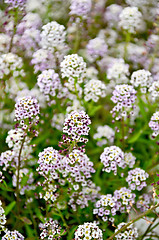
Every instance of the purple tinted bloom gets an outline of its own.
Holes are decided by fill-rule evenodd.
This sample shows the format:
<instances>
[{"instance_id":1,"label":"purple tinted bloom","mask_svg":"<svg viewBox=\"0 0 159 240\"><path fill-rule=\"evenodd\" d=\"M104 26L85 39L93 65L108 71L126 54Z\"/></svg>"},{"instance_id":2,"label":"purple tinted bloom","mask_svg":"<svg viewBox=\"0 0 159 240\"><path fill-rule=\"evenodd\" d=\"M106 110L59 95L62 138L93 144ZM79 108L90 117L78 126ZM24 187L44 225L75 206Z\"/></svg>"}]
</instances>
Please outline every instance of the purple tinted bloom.
<instances>
[{"instance_id":1,"label":"purple tinted bloom","mask_svg":"<svg viewBox=\"0 0 159 240\"><path fill-rule=\"evenodd\" d=\"M21 9L20 10L24 9L26 4L26 0L4 0L5 3L8 4L10 9L17 8Z\"/></svg>"}]
</instances>

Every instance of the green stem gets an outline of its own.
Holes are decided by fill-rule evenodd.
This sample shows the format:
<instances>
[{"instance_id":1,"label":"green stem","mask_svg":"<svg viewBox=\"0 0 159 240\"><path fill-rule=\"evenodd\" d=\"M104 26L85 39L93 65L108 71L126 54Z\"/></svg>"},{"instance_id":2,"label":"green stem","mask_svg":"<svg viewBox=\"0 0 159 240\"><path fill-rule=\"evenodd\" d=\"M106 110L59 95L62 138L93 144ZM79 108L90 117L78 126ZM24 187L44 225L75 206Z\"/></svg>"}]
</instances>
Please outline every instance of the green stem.
<instances>
[{"instance_id":1,"label":"green stem","mask_svg":"<svg viewBox=\"0 0 159 240\"><path fill-rule=\"evenodd\" d=\"M57 209L58 212L63 222L64 226L68 229L69 228L64 218L62 213L61 213L60 209Z\"/></svg>"},{"instance_id":2,"label":"green stem","mask_svg":"<svg viewBox=\"0 0 159 240\"><path fill-rule=\"evenodd\" d=\"M125 62L127 58L127 51L128 45L130 41L131 37L131 35L128 31L126 34L126 37L124 49L124 58Z\"/></svg>"},{"instance_id":3,"label":"green stem","mask_svg":"<svg viewBox=\"0 0 159 240\"><path fill-rule=\"evenodd\" d=\"M22 141L21 146L19 152L18 159L17 178L16 194L16 198L17 208L17 214L18 216L20 212L19 197L19 191L20 181L19 183L20 177L20 171L21 159L21 155L23 147L25 140L25 136Z\"/></svg>"},{"instance_id":4,"label":"green stem","mask_svg":"<svg viewBox=\"0 0 159 240\"><path fill-rule=\"evenodd\" d=\"M118 234L121 232L126 230L128 226L129 226L141 218L152 212L152 211L158 207L159 207L159 203L157 204L154 206L153 206L149 209L143 213L139 215L124 226L112 235L111 237L107 238L107 240L111 240L112 239Z\"/></svg>"},{"instance_id":5,"label":"green stem","mask_svg":"<svg viewBox=\"0 0 159 240\"><path fill-rule=\"evenodd\" d=\"M13 32L11 38L8 52L11 52L13 46L13 42L14 36L16 33L16 28L18 20L18 13L16 10L14 20Z\"/></svg>"}]
</instances>

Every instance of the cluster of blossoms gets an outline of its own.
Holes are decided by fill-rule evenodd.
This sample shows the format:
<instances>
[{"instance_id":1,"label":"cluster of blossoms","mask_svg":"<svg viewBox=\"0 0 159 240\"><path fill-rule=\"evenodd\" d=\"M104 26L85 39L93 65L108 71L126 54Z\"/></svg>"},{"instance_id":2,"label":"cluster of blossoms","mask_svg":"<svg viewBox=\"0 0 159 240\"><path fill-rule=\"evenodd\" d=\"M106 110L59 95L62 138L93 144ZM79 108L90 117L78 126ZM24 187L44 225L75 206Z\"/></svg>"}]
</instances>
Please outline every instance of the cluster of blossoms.
<instances>
[{"instance_id":1,"label":"cluster of blossoms","mask_svg":"<svg viewBox=\"0 0 159 240\"><path fill-rule=\"evenodd\" d=\"M91 121L88 115L83 111L78 112L76 111L72 111L66 118L64 123L63 132L68 134L68 137L66 137L66 140L78 142L84 142L85 144L89 140L81 136L89 135L88 134L90 129L89 126L91 123Z\"/></svg>"},{"instance_id":2,"label":"cluster of blossoms","mask_svg":"<svg viewBox=\"0 0 159 240\"><path fill-rule=\"evenodd\" d=\"M34 72L37 73L38 71L42 71L41 72L45 70L54 68L55 66L55 58L52 52L49 51L45 49L38 49L38 50L34 52L32 57L31 64L35 65L34 66Z\"/></svg>"},{"instance_id":3,"label":"cluster of blossoms","mask_svg":"<svg viewBox=\"0 0 159 240\"><path fill-rule=\"evenodd\" d=\"M15 147L13 148L19 148L19 146L25 135L25 133L21 128L17 128L15 129L11 129L8 133L8 135L6 139L6 143L8 144L9 148Z\"/></svg>"},{"instance_id":4,"label":"cluster of blossoms","mask_svg":"<svg viewBox=\"0 0 159 240\"><path fill-rule=\"evenodd\" d=\"M24 236L16 230L12 231L8 230L7 231L3 237L2 236L2 240L15 240L13 239L18 240L24 240Z\"/></svg>"},{"instance_id":5,"label":"cluster of blossoms","mask_svg":"<svg viewBox=\"0 0 159 240\"><path fill-rule=\"evenodd\" d=\"M103 166L103 171L107 171L105 172L110 173L112 170L114 173L114 175L117 175L117 167L124 168L126 167L126 164L124 158L124 153L119 147L115 146L112 146L104 148L104 152L103 152L100 157L102 164L103 162L104 168Z\"/></svg>"},{"instance_id":6,"label":"cluster of blossoms","mask_svg":"<svg viewBox=\"0 0 159 240\"><path fill-rule=\"evenodd\" d=\"M85 101L88 101L93 100L91 101L97 102L99 99L99 97L105 97L106 95L106 88L105 84L101 81L99 80L94 79L90 80L85 84L84 89L84 95L85 95L84 97Z\"/></svg>"},{"instance_id":7,"label":"cluster of blossoms","mask_svg":"<svg viewBox=\"0 0 159 240\"><path fill-rule=\"evenodd\" d=\"M121 8L123 7L117 4L112 4L106 8L106 13L105 11L104 17L105 21L109 24L110 27L116 26L119 21L119 16L123 8Z\"/></svg>"},{"instance_id":8,"label":"cluster of blossoms","mask_svg":"<svg viewBox=\"0 0 159 240\"><path fill-rule=\"evenodd\" d=\"M130 151L129 153L124 153L124 159L126 163L129 167L129 168L133 168L133 167L135 163L136 157L134 156L133 155Z\"/></svg>"},{"instance_id":9,"label":"cluster of blossoms","mask_svg":"<svg viewBox=\"0 0 159 240\"><path fill-rule=\"evenodd\" d=\"M149 176L149 174L144 171L145 170L139 168L135 168L135 169L129 171L128 173L128 177L126 179L131 190L133 190L137 189L139 191L143 189L143 188L147 186L146 181L145 181Z\"/></svg>"},{"instance_id":10,"label":"cluster of blossoms","mask_svg":"<svg viewBox=\"0 0 159 240\"><path fill-rule=\"evenodd\" d=\"M23 130L30 129L33 125L37 125L39 120L39 105L37 99L33 97L29 96L27 97L25 97L18 99L17 103L15 105L15 121L18 121ZM33 130L35 134L37 135L37 132L34 130Z\"/></svg>"},{"instance_id":11,"label":"cluster of blossoms","mask_svg":"<svg viewBox=\"0 0 159 240\"><path fill-rule=\"evenodd\" d=\"M154 138L158 136L159 134L159 111L156 111L152 116L150 122L149 123L149 127L153 130L152 137Z\"/></svg>"},{"instance_id":12,"label":"cluster of blossoms","mask_svg":"<svg viewBox=\"0 0 159 240\"><path fill-rule=\"evenodd\" d=\"M78 206L80 206L81 209L85 209L84 208L89 206L89 202L95 203L100 197L99 190L100 192L100 187L97 187L91 180L87 180L87 182L81 184L87 186L83 186L81 191L73 191L74 192L70 195L70 199L68 203L72 208L74 212L75 211L76 211ZM74 190L76 189L77 185L77 183L74 187Z\"/></svg>"},{"instance_id":13,"label":"cluster of blossoms","mask_svg":"<svg viewBox=\"0 0 159 240\"><path fill-rule=\"evenodd\" d=\"M19 10L23 10L25 7L27 0L4 0L5 3L9 5L9 9L13 9L18 8Z\"/></svg>"},{"instance_id":14,"label":"cluster of blossoms","mask_svg":"<svg viewBox=\"0 0 159 240\"><path fill-rule=\"evenodd\" d=\"M98 140L97 144L98 146L102 146L108 143L111 144L114 142L115 132L112 128L107 125L103 125L105 126L98 126L97 129L97 133L94 134L93 138Z\"/></svg>"},{"instance_id":15,"label":"cluster of blossoms","mask_svg":"<svg viewBox=\"0 0 159 240\"><path fill-rule=\"evenodd\" d=\"M4 77L9 75L12 74L14 78L22 76L22 78L25 74L24 73L23 66L23 62L21 57L19 57L15 54L11 53L6 53L8 54L2 54L0 57L0 79L3 79Z\"/></svg>"},{"instance_id":16,"label":"cluster of blossoms","mask_svg":"<svg viewBox=\"0 0 159 240\"><path fill-rule=\"evenodd\" d=\"M54 116L53 116L51 124L52 126L53 127L61 131L62 130L65 118L65 115L62 113L58 113L60 114L54 114Z\"/></svg>"},{"instance_id":17,"label":"cluster of blossoms","mask_svg":"<svg viewBox=\"0 0 159 240\"><path fill-rule=\"evenodd\" d=\"M86 179L91 177L91 173L94 173L95 171L93 167L93 162L90 161L86 154L80 151L81 150L74 149L69 155L64 158L65 162L66 162L66 166L65 170L70 174L70 177L74 179L73 183L71 178L69 181L69 182L73 184L74 189L77 190L79 187L79 185L77 184L81 182L84 187L86 184Z\"/></svg>"},{"instance_id":18,"label":"cluster of blossoms","mask_svg":"<svg viewBox=\"0 0 159 240\"><path fill-rule=\"evenodd\" d=\"M38 76L37 83L39 87L41 92L45 95L46 99L49 103L55 103L55 99L54 101L50 101L53 100L50 98L57 96L58 98L57 90L58 92L60 88L61 90L61 83L59 77L59 76L53 69L49 69L44 71Z\"/></svg>"},{"instance_id":19,"label":"cluster of blossoms","mask_svg":"<svg viewBox=\"0 0 159 240\"><path fill-rule=\"evenodd\" d=\"M43 225L41 222L39 225L39 227L42 232L40 234L40 238L43 239L47 239L51 240L58 239L56 240L61 239L61 237L65 232L66 231L62 231L61 225L60 227L57 220L53 220L51 217L47 222L46 219L44 220L46 221Z\"/></svg>"},{"instance_id":20,"label":"cluster of blossoms","mask_svg":"<svg viewBox=\"0 0 159 240\"><path fill-rule=\"evenodd\" d=\"M2 208L2 203L0 199L0 231L4 229L4 225L6 224L6 218L4 212L5 214L3 207Z\"/></svg>"},{"instance_id":21,"label":"cluster of blossoms","mask_svg":"<svg viewBox=\"0 0 159 240\"><path fill-rule=\"evenodd\" d=\"M124 232L121 232L119 233L115 236L116 240L122 240L120 239L126 240L130 240L128 239L135 240L136 240L138 236L137 228L135 227L133 227L132 223L131 226L130 224ZM127 224L123 222L119 224L115 230L115 232L116 232L122 228L122 227L126 225Z\"/></svg>"},{"instance_id":22,"label":"cluster of blossoms","mask_svg":"<svg viewBox=\"0 0 159 240\"><path fill-rule=\"evenodd\" d=\"M106 194L108 195L102 195L98 201L96 202L95 207L93 210L93 214L97 214L98 216L102 218L103 221L107 221L114 222L114 217L112 217L116 215L117 208L116 207L116 203L117 199L113 196L110 194Z\"/></svg>"},{"instance_id":23,"label":"cluster of blossoms","mask_svg":"<svg viewBox=\"0 0 159 240\"><path fill-rule=\"evenodd\" d=\"M134 72L133 73L131 77L131 81L130 79L131 84L135 87L140 87L142 93L146 93L150 86L152 85L153 81L151 74L149 71L142 69L143 70L139 70Z\"/></svg>"},{"instance_id":24,"label":"cluster of blossoms","mask_svg":"<svg viewBox=\"0 0 159 240\"><path fill-rule=\"evenodd\" d=\"M57 48L57 50L59 46L64 45L66 35L65 28L63 25L61 25L54 21L48 23L42 27L41 37L41 41L40 43L42 47L42 48L47 49L54 50L54 48Z\"/></svg>"},{"instance_id":25,"label":"cluster of blossoms","mask_svg":"<svg viewBox=\"0 0 159 240\"><path fill-rule=\"evenodd\" d=\"M70 13L70 15L74 15L85 18L87 16L91 9L92 5L92 1L90 0L71 0L70 11L69 15Z\"/></svg>"},{"instance_id":26,"label":"cluster of blossoms","mask_svg":"<svg viewBox=\"0 0 159 240\"><path fill-rule=\"evenodd\" d=\"M60 65L62 74L62 78L65 78L65 76L68 80L68 82L74 85L75 82L80 83L82 83L84 80L86 73L86 64L83 59L83 58L79 56L76 54L73 54L65 56L63 61L62 61Z\"/></svg>"},{"instance_id":27,"label":"cluster of blossoms","mask_svg":"<svg viewBox=\"0 0 159 240\"><path fill-rule=\"evenodd\" d=\"M15 152L11 150L7 150L7 151L1 153L0 158L0 166L2 166L4 171L5 171L12 162L13 165L13 160L15 160L16 162L15 156Z\"/></svg>"},{"instance_id":28,"label":"cluster of blossoms","mask_svg":"<svg viewBox=\"0 0 159 240\"><path fill-rule=\"evenodd\" d=\"M157 99L159 99L159 81L154 81L149 88L149 92L151 93L152 100L155 101Z\"/></svg>"},{"instance_id":29,"label":"cluster of blossoms","mask_svg":"<svg viewBox=\"0 0 159 240\"><path fill-rule=\"evenodd\" d=\"M136 196L135 194L130 191L132 190L125 188L127 187L124 187L119 190L115 190L114 195L115 198L117 199L116 206L117 211L120 211L121 213L125 213L125 212L130 210L132 206L135 202L135 198Z\"/></svg>"},{"instance_id":30,"label":"cluster of blossoms","mask_svg":"<svg viewBox=\"0 0 159 240\"><path fill-rule=\"evenodd\" d=\"M136 204L137 208L140 209L141 212L144 212L150 208L150 204L151 205L153 200L152 195L144 193L143 195L139 196L139 199Z\"/></svg>"},{"instance_id":31,"label":"cluster of blossoms","mask_svg":"<svg viewBox=\"0 0 159 240\"><path fill-rule=\"evenodd\" d=\"M119 119L128 117L129 115L133 115L135 106L136 95L136 91L133 87L133 86L125 84L121 84L123 85L118 85L116 86L114 92L113 90L113 95L111 98L111 100L116 104L111 112L114 119L114 116L116 120L120 120Z\"/></svg>"},{"instance_id":32,"label":"cluster of blossoms","mask_svg":"<svg viewBox=\"0 0 159 240\"><path fill-rule=\"evenodd\" d=\"M95 222L91 223L92 222L87 222L82 225L79 225L76 231L75 232L75 240L79 240L94 239L103 240L103 236L101 228L100 230L99 228Z\"/></svg>"},{"instance_id":33,"label":"cluster of blossoms","mask_svg":"<svg viewBox=\"0 0 159 240\"><path fill-rule=\"evenodd\" d=\"M97 37L93 39L91 39L88 43L86 47L87 51L87 53L90 57L91 56L92 59L95 60L100 57L104 57L104 56L107 52L107 46L104 39Z\"/></svg>"},{"instance_id":34,"label":"cluster of blossoms","mask_svg":"<svg viewBox=\"0 0 159 240\"><path fill-rule=\"evenodd\" d=\"M129 65L125 63L123 59L119 59L114 61L113 62L108 68L107 73L107 78L111 80L114 80L114 85L123 83L127 83L128 82L129 70Z\"/></svg>"},{"instance_id":35,"label":"cluster of blossoms","mask_svg":"<svg viewBox=\"0 0 159 240\"><path fill-rule=\"evenodd\" d=\"M139 11L137 7L127 7L125 8L124 8L119 16L120 20L119 22L119 26L123 28L124 30L129 32L131 33L135 33L139 30L140 30L143 25L142 19L142 15L140 11Z\"/></svg>"},{"instance_id":36,"label":"cluster of blossoms","mask_svg":"<svg viewBox=\"0 0 159 240\"><path fill-rule=\"evenodd\" d=\"M62 172L65 167L66 166L62 166L62 157L57 150L56 150L51 147L47 147L49 148L45 148L42 152L39 153L39 158L38 162L39 166L37 170L38 171L40 175L47 176L49 172L49 176L50 175L52 179L58 179L58 171L61 172Z\"/></svg>"}]
</instances>

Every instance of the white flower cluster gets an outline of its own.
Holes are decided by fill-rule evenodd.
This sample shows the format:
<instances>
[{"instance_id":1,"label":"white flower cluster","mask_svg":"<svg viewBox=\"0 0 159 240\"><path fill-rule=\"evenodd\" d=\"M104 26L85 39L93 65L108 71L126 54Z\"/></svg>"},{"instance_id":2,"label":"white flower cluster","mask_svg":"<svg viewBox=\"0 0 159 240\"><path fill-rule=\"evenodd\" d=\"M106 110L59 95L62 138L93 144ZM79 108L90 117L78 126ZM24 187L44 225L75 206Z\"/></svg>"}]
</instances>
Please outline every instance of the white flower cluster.
<instances>
[{"instance_id":1,"label":"white flower cluster","mask_svg":"<svg viewBox=\"0 0 159 240\"><path fill-rule=\"evenodd\" d=\"M144 93L146 93L147 89L152 85L153 81L153 79L150 72L146 70L142 69L143 70L138 70L134 72L133 73L131 77L131 81L130 79L131 84L135 87L139 87L141 88L141 92Z\"/></svg>"},{"instance_id":2,"label":"white flower cluster","mask_svg":"<svg viewBox=\"0 0 159 240\"><path fill-rule=\"evenodd\" d=\"M60 65L62 74L62 78L68 78L68 82L69 82L74 85L75 80L78 83L82 83L85 77L86 73L86 63L84 61L82 57L81 57L76 54L72 54L70 55L65 56L63 61L62 61Z\"/></svg>"},{"instance_id":3,"label":"white flower cluster","mask_svg":"<svg viewBox=\"0 0 159 240\"><path fill-rule=\"evenodd\" d=\"M152 100L154 101L159 98L159 79L158 81L154 81L151 86L150 85L149 91L151 94Z\"/></svg>"},{"instance_id":4,"label":"white flower cluster","mask_svg":"<svg viewBox=\"0 0 159 240\"><path fill-rule=\"evenodd\" d=\"M91 100L95 102L97 102L99 100L99 96L100 97L104 98L106 95L106 86L102 81L94 79L90 80L85 84L84 89L84 95L85 95L84 97L85 101L89 101Z\"/></svg>"},{"instance_id":5,"label":"white flower cluster","mask_svg":"<svg viewBox=\"0 0 159 240\"><path fill-rule=\"evenodd\" d=\"M115 236L116 240L122 240L120 239L127 240L131 240L129 239L134 240L136 240L138 236L137 228L133 227L132 223L131 226L130 224L124 232L121 232L119 233ZM115 229L115 233L116 232L122 228L122 227L126 225L127 224L123 222L121 223L117 226L117 229Z\"/></svg>"},{"instance_id":6,"label":"white flower cluster","mask_svg":"<svg viewBox=\"0 0 159 240\"><path fill-rule=\"evenodd\" d=\"M15 129L11 129L8 133L8 135L6 139L6 143L8 144L9 148L15 147L14 148L17 146L18 148L20 144L23 139L25 134L23 130L21 128L17 128Z\"/></svg>"},{"instance_id":7,"label":"white flower cluster","mask_svg":"<svg viewBox=\"0 0 159 240\"><path fill-rule=\"evenodd\" d=\"M99 228L95 222L91 223L92 222L87 222L82 225L79 225L76 231L75 232L75 240L79 240L94 239L103 240L103 236L101 228L100 230Z\"/></svg>"},{"instance_id":8,"label":"white flower cluster","mask_svg":"<svg viewBox=\"0 0 159 240\"><path fill-rule=\"evenodd\" d=\"M124 8L119 16L120 20L119 22L119 26L123 28L125 30L131 33L136 33L136 31L137 31L141 28L143 23L142 20L142 15L140 11L139 11L137 7L127 7L125 8Z\"/></svg>"},{"instance_id":9,"label":"white flower cluster","mask_svg":"<svg viewBox=\"0 0 159 240\"><path fill-rule=\"evenodd\" d=\"M57 113L59 114L54 114L52 120L51 124L52 126L53 127L61 131L62 130L65 118L65 115L62 113Z\"/></svg>"},{"instance_id":10,"label":"white flower cluster","mask_svg":"<svg viewBox=\"0 0 159 240\"><path fill-rule=\"evenodd\" d=\"M42 27L41 37L41 41L40 43L42 47L42 48L46 49L50 49L57 48L62 45L64 45L66 33L65 31L65 27L64 26L59 24L55 21L53 21L48 23Z\"/></svg>"},{"instance_id":11,"label":"white flower cluster","mask_svg":"<svg viewBox=\"0 0 159 240\"><path fill-rule=\"evenodd\" d=\"M128 77L129 75L129 65L125 63L123 59L117 59L110 65L112 66L108 67L107 74L107 78L111 80L114 80L115 82L115 84L123 83L127 83L128 81L127 75Z\"/></svg>"},{"instance_id":12,"label":"white flower cluster","mask_svg":"<svg viewBox=\"0 0 159 240\"><path fill-rule=\"evenodd\" d=\"M133 155L130 151L129 153L125 153L124 155L124 159L126 163L129 167L129 168L133 168L133 167L135 163L136 157L134 156Z\"/></svg>"},{"instance_id":13,"label":"white flower cluster","mask_svg":"<svg viewBox=\"0 0 159 240\"><path fill-rule=\"evenodd\" d=\"M150 122L149 123L149 127L153 130L152 137L154 138L159 135L159 111L156 111L152 116Z\"/></svg>"},{"instance_id":14,"label":"white flower cluster","mask_svg":"<svg viewBox=\"0 0 159 240\"><path fill-rule=\"evenodd\" d=\"M4 212L5 214L3 207L2 208L2 203L0 199L0 229L1 227L0 232L2 228L3 231L4 227L4 226L6 222L6 218Z\"/></svg>"},{"instance_id":15,"label":"white flower cluster","mask_svg":"<svg viewBox=\"0 0 159 240\"><path fill-rule=\"evenodd\" d=\"M97 144L98 146L102 146L108 143L110 143L110 144L114 142L115 131L110 127L107 125L103 125L105 126L98 126L97 129L97 133L94 134L93 138L98 140Z\"/></svg>"},{"instance_id":16,"label":"white flower cluster","mask_svg":"<svg viewBox=\"0 0 159 240\"><path fill-rule=\"evenodd\" d=\"M6 234L3 236L1 240L24 240L24 236L16 230L13 231L7 230Z\"/></svg>"},{"instance_id":17,"label":"white flower cluster","mask_svg":"<svg viewBox=\"0 0 159 240\"><path fill-rule=\"evenodd\" d=\"M23 62L21 57L19 57L15 54L11 53L6 53L8 54L2 54L0 57L0 79L4 79L2 78L6 75L12 74L14 78L21 76L23 77L25 74L24 75L24 70L22 69L23 65Z\"/></svg>"}]
</instances>

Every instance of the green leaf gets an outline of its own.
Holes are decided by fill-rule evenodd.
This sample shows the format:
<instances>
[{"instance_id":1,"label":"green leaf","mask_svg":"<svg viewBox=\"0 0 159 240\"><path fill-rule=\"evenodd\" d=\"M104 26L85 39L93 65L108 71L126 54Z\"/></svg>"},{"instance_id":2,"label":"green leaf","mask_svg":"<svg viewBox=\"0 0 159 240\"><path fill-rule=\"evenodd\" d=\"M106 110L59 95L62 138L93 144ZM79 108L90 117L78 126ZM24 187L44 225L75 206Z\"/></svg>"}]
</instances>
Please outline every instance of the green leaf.
<instances>
[{"instance_id":1,"label":"green leaf","mask_svg":"<svg viewBox=\"0 0 159 240\"><path fill-rule=\"evenodd\" d=\"M14 207L16 203L16 201L14 201L10 203L5 209L5 215L8 215Z\"/></svg>"},{"instance_id":2,"label":"green leaf","mask_svg":"<svg viewBox=\"0 0 159 240\"><path fill-rule=\"evenodd\" d=\"M102 108L102 105L98 105L96 106L92 106L90 110L89 108L89 116L93 116L98 110Z\"/></svg>"},{"instance_id":3,"label":"green leaf","mask_svg":"<svg viewBox=\"0 0 159 240\"><path fill-rule=\"evenodd\" d=\"M20 220L29 225L33 225L32 224L31 220L26 217L20 217Z\"/></svg>"},{"instance_id":4,"label":"green leaf","mask_svg":"<svg viewBox=\"0 0 159 240\"><path fill-rule=\"evenodd\" d=\"M35 211L36 215L40 220L40 221L44 223L44 221L45 223L44 218L40 210L38 209L40 208L35 208Z\"/></svg>"}]
</instances>

